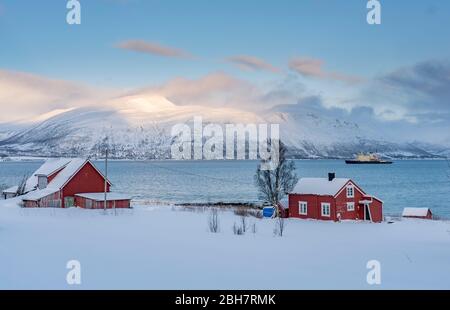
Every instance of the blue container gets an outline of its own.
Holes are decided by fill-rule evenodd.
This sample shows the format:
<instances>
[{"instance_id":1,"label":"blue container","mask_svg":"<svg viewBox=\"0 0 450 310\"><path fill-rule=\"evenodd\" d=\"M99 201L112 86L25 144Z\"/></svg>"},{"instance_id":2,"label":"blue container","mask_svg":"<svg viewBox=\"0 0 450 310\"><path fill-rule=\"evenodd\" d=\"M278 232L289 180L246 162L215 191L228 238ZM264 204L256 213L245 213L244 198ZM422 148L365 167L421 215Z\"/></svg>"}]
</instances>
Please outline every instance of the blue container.
<instances>
[{"instance_id":1,"label":"blue container","mask_svg":"<svg viewBox=\"0 0 450 310\"><path fill-rule=\"evenodd\" d=\"M274 213L274 208L272 207L266 207L264 208L263 209L263 216L267 218L269 218L273 217Z\"/></svg>"}]
</instances>

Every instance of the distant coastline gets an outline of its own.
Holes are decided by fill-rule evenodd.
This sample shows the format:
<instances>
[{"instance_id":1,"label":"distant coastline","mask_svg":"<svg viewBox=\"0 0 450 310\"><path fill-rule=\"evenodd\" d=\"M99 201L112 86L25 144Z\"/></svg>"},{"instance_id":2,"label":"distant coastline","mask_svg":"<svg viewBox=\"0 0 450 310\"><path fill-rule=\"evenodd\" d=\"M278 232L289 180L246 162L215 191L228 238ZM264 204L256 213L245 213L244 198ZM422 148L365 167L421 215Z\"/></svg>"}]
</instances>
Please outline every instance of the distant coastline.
<instances>
[{"instance_id":1,"label":"distant coastline","mask_svg":"<svg viewBox=\"0 0 450 310\"><path fill-rule=\"evenodd\" d=\"M226 160L228 159L220 160L194 160L190 159L186 160L177 160L168 158L164 159L145 159L135 158L137 159L129 158L110 158L107 160L113 161L134 162L141 162L152 161L159 162L163 161L168 162L174 161L175 162L182 161L186 162L193 161L191 162L208 161L240 161L238 162L247 161L258 161L256 160L240 159ZM6 157L0 158L0 162L39 162L44 161L49 158L69 158L72 156L12 156L10 157ZM449 160L449 158L443 157L399 157L397 158L388 158L394 162L397 161L420 160L428 161L436 160L438 161ZM292 157L292 156L287 158L291 160L308 161L333 160L345 160L349 158L341 157L324 157L312 158ZM101 157L91 157L95 161L100 161L104 159Z\"/></svg>"}]
</instances>

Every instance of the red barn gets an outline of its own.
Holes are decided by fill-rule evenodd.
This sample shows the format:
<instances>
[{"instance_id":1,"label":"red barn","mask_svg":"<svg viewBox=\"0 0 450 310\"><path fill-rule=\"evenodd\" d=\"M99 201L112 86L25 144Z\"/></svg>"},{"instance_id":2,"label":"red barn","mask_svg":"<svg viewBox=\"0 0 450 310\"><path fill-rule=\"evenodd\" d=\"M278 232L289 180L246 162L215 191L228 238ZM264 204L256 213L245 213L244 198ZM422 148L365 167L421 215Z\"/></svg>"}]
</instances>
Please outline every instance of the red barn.
<instances>
[{"instance_id":1,"label":"red barn","mask_svg":"<svg viewBox=\"0 0 450 310\"><path fill-rule=\"evenodd\" d=\"M382 222L383 218L382 208L383 202L377 198L367 194L354 182L350 179L346 178L335 178L335 173L330 173L328 178L301 178L291 194L289 194L289 216L295 218L340 221L341 220L359 220L375 222Z\"/></svg>"},{"instance_id":2,"label":"red barn","mask_svg":"<svg viewBox=\"0 0 450 310\"><path fill-rule=\"evenodd\" d=\"M76 206L76 195L84 193L104 193L105 189L105 178L90 160L78 158L68 159L49 159L26 181L25 190L27 194L23 196L22 200L25 207L47 207L66 208ZM111 183L106 179L106 191L110 192ZM123 205L123 196L117 203L117 205Z\"/></svg>"}]
</instances>

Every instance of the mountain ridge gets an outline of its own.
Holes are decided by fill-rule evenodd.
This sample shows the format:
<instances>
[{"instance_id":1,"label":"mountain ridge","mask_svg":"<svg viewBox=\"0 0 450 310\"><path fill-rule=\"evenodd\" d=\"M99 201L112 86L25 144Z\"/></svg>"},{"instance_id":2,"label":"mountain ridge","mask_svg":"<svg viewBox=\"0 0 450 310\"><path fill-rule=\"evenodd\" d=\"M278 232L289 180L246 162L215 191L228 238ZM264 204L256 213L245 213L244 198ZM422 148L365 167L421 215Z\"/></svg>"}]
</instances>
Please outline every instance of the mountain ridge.
<instances>
[{"instance_id":1,"label":"mountain ridge","mask_svg":"<svg viewBox=\"0 0 450 310\"><path fill-rule=\"evenodd\" d=\"M443 158L450 155L450 149L443 146L418 142L394 142L383 134L350 119L332 117L321 114L313 108L303 105L289 105L277 106L259 113L239 110L234 108L214 108L199 106L179 106L172 103L165 98L138 96L130 96L117 99L109 105L101 107L87 107L68 110L44 120L28 125L0 124L0 155L7 156L42 156L47 157L70 156L86 156L101 157L107 137L111 156L118 159L170 159L170 147L172 143L171 128L178 123L191 124L195 116L202 116L204 126L210 123L216 123L222 126L229 123L280 123L280 138L288 147L290 158L350 158L361 152L376 152L386 158Z\"/></svg>"}]
</instances>

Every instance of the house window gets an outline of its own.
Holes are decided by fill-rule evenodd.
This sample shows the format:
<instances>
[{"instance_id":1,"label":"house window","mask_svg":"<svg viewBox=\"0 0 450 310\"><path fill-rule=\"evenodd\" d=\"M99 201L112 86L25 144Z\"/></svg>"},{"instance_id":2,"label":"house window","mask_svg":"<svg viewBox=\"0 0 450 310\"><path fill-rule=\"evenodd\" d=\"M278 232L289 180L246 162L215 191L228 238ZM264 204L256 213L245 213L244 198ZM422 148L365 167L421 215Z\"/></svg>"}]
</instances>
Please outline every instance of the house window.
<instances>
[{"instance_id":1,"label":"house window","mask_svg":"<svg viewBox=\"0 0 450 310\"><path fill-rule=\"evenodd\" d=\"M347 198L354 198L354 187L353 185L349 185L347 188Z\"/></svg>"},{"instance_id":2,"label":"house window","mask_svg":"<svg viewBox=\"0 0 450 310\"><path fill-rule=\"evenodd\" d=\"M302 215L307 215L307 202L300 201L299 204L299 214Z\"/></svg>"},{"instance_id":3,"label":"house window","mask_svg":"<svg viewBox=\"0 0 450 310\"><path fill-rule=\"evenodd\" d=\"M355 210L355 206L354 202L348 202L347 205L347 211L353 211Z\"/></svg>"},{"instance_id":4,"label":"house window","mask_svg":"<svg viewBox=\"0 0 450 310\"><path fill-rule=\"evenodd\" d=\"M321 206L321 215L325 217L330 217L330 211L331 207L330 203L322 203Z\"/></svg>"}]
</instances>

